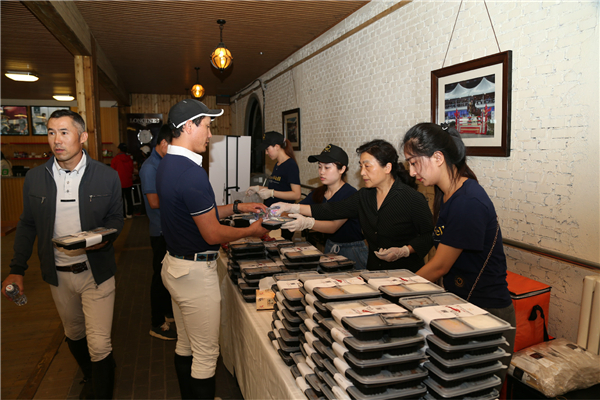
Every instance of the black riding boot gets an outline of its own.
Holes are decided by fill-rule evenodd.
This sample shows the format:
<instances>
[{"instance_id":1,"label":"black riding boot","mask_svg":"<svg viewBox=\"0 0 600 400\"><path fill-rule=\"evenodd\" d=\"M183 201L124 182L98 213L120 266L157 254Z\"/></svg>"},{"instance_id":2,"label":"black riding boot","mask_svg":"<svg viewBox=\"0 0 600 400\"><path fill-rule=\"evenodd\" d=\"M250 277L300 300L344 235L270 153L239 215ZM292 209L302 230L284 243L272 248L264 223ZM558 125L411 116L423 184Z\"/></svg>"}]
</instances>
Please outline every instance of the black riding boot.
<instances>
[{"instance_id":1,"label":"black riding boot","mask_svg":"<svg viewBox=\"0 0 600 400\"><path fill-rule=\"evenodd\" d=\"M199 379L191 378L192 384L192 388L194 399L200 399L213 400L215 396L216 382L215 376L207 379Z\"/></svg>"},{"instance_id":2,"label":"black riding boot","mask_svg":"<svg viewBox=\"0 0 600 400\"><path fill-rule=\"evenodd\" d=\"M175 368L178 379L181 395L181 399L194 399L192 389L192 382L191 371L193 356L181 356L175 353L174 360Z\"/></svg>"},{"instance_id":3,"label":"black riding boot","mask_svg":"<svg viewBox=\"0 0 600 400\"><path fill-rule=\"evenodd\" d=\"M92 382L92 364L88 348L87 339L85 336L84 338L76 341L66 338L66 341L70 350L77 362L84 375L84 379L83 380L84 386L79 396L80 400L89 399L94 399L94 394Z\"/></svg>"},{"instance_id":4,"label":"black riding boot","mask_svg":"<svg viewBox=\"0 0 600 400\"><path fill-rule=\"evenodd\" d=\"M93 386L96 399L112 399L114 385L115 369L115 362L111 352L110 354L102 360L97 362L92 362L93 371L92 376Z\"/></svg>"}]
</instances>

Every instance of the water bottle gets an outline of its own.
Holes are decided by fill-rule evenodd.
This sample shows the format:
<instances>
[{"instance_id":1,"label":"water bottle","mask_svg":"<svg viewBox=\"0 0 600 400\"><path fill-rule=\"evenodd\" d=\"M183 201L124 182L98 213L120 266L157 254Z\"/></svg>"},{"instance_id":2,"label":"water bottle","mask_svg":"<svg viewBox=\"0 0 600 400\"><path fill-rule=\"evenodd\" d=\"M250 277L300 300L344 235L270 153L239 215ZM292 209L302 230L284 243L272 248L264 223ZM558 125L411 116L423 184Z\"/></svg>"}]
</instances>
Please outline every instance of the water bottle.
<instances>
[{"instance_id":1,"label":"water bottle","mask_svg":"<svg viewBox=\"0 0 600 400\"><path fill-rule=\"evenodd\" d=\"M13 283L6 286L6 294L13 300L16 305L21 306L27 304L27 299L26 295L22 294L20 294L20 290L17 284Z\"/></svg>"}]
</instances>

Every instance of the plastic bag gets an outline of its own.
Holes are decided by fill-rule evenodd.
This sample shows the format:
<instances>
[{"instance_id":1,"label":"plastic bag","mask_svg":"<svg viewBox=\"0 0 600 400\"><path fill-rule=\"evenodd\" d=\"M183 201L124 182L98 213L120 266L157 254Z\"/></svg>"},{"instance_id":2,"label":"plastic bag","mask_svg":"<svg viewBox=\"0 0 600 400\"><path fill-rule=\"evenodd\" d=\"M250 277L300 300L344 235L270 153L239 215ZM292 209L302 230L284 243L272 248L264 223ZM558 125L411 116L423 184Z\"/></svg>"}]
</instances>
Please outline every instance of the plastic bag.
<instances>
[{"instance_id":1,"label":"plastic bag","mask_svg":"<svg viewBox=\"0 0 600 400\"><path fill-rule=\"evenodd\" d=\"M255 193L251 195L246 195L245 190L243 191L236 192L231 190L230 195L230 202L232 203L237 200L239 200L244 203L254 202L257 203L262 203L264 202L262 198L257 194L259 193Z\"/></svg>"},{"instance_id":2,"label":"plastic bag","mask_svg":"<svg viewBox=\"0 0 600 400\"><path fill-rule=\"evenodd\" d=\"M541 343L524 349L515 353L512 358L508 373L529 386L541 392L548 397L552 398L574 390L584 389L600 383L600 356L591 353L565 339L557 339L552 341Z\"/></svg>"}]
</instances>

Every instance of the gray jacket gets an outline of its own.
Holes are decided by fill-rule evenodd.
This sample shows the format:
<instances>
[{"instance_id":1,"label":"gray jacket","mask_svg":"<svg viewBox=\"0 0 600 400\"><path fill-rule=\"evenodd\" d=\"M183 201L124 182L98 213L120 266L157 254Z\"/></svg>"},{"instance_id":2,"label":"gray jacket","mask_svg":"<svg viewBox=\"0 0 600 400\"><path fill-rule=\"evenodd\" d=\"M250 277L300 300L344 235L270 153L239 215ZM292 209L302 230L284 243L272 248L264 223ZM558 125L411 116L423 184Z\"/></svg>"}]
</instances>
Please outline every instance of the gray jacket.
<instances>
[{"instance_id":1,"label":"gray jacket","mask_svg":"<svg viewBox=\"0 0 600 400\"><path fill-rule=\"evenodd\" d=\"M57 190L52 171L54 156L48 162L29 171L26 176L23 188L23 212L17 227L14 245L14 257L10 264L11 274L23 275L28 267L27 262L31 256L35 239L38 237L38 250L43 280L58 287L58 281L52 240L55 222ZM79 188L79 211L82 231L90 230L98 227L115 228L120 235L123 225L123 213L121 185L117 172L105 165L91 158L87 155L87 164ZM112 242L98 250L88 251L87 255L96 284L100 284L114 275L117 270Z\"/></svg>"}]
</instances>

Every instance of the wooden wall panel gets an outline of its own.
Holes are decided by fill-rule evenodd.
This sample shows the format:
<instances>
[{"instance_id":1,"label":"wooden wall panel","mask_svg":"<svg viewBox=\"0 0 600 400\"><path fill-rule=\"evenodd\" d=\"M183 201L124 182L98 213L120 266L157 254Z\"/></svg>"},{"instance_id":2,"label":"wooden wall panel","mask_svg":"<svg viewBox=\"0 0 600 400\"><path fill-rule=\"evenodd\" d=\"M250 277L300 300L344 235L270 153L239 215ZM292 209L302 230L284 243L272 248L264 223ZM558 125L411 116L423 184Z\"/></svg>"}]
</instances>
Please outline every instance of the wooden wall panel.
<instances>
[{"instance_id":1,"label":"wooden wall panel","mask_svg":"<svg viewBox=\"0 0 600 400\"><path fill-rule=\"evenodd\" d=\"M7 177L0 179L1 183L1 220L4 222L9 222L18 221L23 209L23 197L22 193L24 180L24 177Z\"/></svg>"},{"instance_id":2,"label":"wooden wall panel","mask_svg":"<svg viewBox=\"0 0 600 400\"><path fill-rule=\"evenodd\" d=\"M177 103L191 97L187 95L144 94L132 94L130 113L158 113L163 114L163 120L166 122L170 108ZM220 108L224 110L224 114L213 122L211 126L211 132L215 135L231 135L231 117L230 106L216 105L216 96L204 96L201 101L211 109Z\"/></svg>"}]
</instances>

